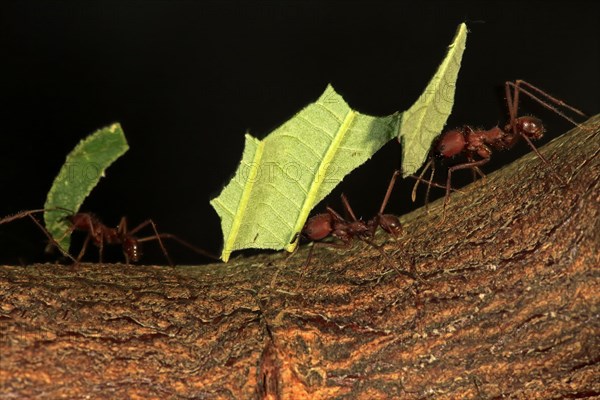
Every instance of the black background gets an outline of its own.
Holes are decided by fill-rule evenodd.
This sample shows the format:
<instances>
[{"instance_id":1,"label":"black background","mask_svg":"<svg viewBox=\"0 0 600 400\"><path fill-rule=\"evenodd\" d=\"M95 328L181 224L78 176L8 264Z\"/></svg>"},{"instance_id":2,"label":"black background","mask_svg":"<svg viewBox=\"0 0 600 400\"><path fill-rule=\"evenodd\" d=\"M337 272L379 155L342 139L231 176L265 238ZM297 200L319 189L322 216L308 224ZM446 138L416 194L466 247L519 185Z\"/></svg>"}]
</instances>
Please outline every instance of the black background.
<instances>
[{"instance_id":1,"label":"black background","mask_svg":"<svg viewBox=\"0 0 600 400\"><path fill-rule=\"evenodd\" d=\"M45 196L67 153L86 135L117 120L122 124L131 150L113 164L81 208L99 214L108 225L115 225L121 215L127 215L132 226L151 216L162 231L171 232L217 253L221 245L220 222L209 204L234 173L242 154L245 131L261 138L318 97L330 82L352 107L364 113L383 115L408 108L418 97L441 62L459 23L465 21L470 29L449 127L468 124L489 127L506 120L502 86L505 80L525 79L592 115L600 110L599 7L591 2L428 2L409 5L371 2L196 2L172 1L38 2L3 2L0 8L0 92L2 116L0 123L0 216L43 206ZM368 218L377 210L393 169L400 165L400 146L394 142L384 147L372 160L346 178L325 202L338 207L338 196L344 190L358 214ZM44 236L27 220L0 226L0 262L31 262L42 258ZM570 127L558 117L525 99L521 111L536 114L546 122L548 132L541 145ZM399 186L387 210L402 214L415 207L410 202L411 181ZM487 172L531 150L523 143L509 153L494 154L494 164L484 168ZM179 263L199 263L207 261L172 245L168 247ZM144 263L165 262L153 245L147 245Z\"/></svg>"}]
</instances>

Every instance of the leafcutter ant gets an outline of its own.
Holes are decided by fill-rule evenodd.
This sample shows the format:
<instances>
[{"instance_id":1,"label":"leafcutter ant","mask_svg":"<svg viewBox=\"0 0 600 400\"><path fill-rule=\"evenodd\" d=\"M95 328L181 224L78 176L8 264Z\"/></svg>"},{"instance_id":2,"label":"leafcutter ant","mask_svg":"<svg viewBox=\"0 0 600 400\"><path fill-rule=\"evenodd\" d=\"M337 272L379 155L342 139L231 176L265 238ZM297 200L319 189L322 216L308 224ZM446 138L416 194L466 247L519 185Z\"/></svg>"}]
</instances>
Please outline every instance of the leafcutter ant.
<instances>
[{"instance_id":1,"label":"leafcutter ant","mask_svg":"<svg viewBox=\"0 0 600 400\"><path fill-rule=\"evenodd\" d=\"M490 161L493 150L511 149L522 137L545 165L552 167L545 157L540 153L532 142L542 137L545 131L542 121L532 116L518 116L519 94L523 93L546 108L556 113L575 125L579 125L555 106L561 106L581 116L586 117L584 113L523 80L517 80L513 82L509 81L505 82L505 93L510 121L502 128L497 126L487 130L466 126L448 131L440 135L434 142L432 148L432 155L418 177L412 192L412 200L415 200L417 188L427 170L431 168L431 174L428 183L426 198L427 204L430 186L436 186L432 182L435 171L434 155L440 158L452 158L459 155L464 155L468 161L449 167L446 180L442 222L444 221L446 208L450 198L452 174L458 170L471 169L476 174L484 178L485 174L479 168Z\"/></svg>"},{"instance_id":2,"label":"leafcutter ant","mask_svg":"<svg viewBox=\"0 0 600 400\"><path fill-rule=\"evenodd\" d=\"M307 268L310 263L314 250L318 246L345 248L351 246L354 239L361 240L377 250L396 271L415 279L417 278L411 273L399 270L389 255L383 250L381 245L375 244L373 240L378 227L395 238L400 234L402 229L400 221L395 215L383 213L389 200L393 188L400 171L394 171L378 213L368 221L357 219L345 195L341 196L345 211L349 215L350 221L328 206L325 213L321 213L309 218L302 230L294 239L301 237L314 241L303 267ZM328 237L336 238L340 242L321 242Z\"/></svg>"},{"instance_id":3,"label":"leafcutter ant","mask_svg":"<svg viewBox=\"0 0 600 400\"><path fill-rule=\"evenodd\" d=\"M42 209L23 211L13 215L0 219L0 225L25 217L29 217L42 230L49 240L49 244L58 248L63 254L76 263L79 263L86 252L90 241L99 249L99 262L103 261L104 245L121 245L126 263L139 261L142 254L141 249L141 243L156 240L170 266L174 265L163 243L163 239L172 239L191 250L208 258L217 259L217 257L206 251L196 247L174 235L169 233L159 233L154 222L150 218L132 229L128 230L126 217L122 217L117 227L113 228L106 225L95 215L87 212L73 213L64 209L58 208L47 210ZM80 231L88 233L76 259L59 245L60 240L55 240L41 223L33 215L46 211L62 211L71 213L63 218L71 224L64 237L75 231ZM147 226L151 227L154 233L153 235L140 238L134 235Z\"/></svg>"}]
</instances>

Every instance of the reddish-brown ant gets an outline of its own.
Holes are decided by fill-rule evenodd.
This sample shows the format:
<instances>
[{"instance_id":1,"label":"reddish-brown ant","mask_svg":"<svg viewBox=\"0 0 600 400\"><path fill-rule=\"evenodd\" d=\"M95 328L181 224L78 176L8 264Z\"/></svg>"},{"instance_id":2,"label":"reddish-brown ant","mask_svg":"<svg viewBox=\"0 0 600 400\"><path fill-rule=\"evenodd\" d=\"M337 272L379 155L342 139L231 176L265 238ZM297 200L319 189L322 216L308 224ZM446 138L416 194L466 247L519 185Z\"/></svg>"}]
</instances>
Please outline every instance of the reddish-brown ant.
<instances>
[{"instance_id":1,"label":"reddish-brown ant","mask_svg":"<svg viewBox=\"0 0 600 400\"><path fill-rule=\"evenodd\" d=\"M345 195L341 196L344 207L351 220L346 219L330 207L326 208L326 213L317 214L309 219L300 233L296 236L295 240L300 236L314 242L310 250L305 263L305 269L309 264L315 247L324 246L342 248L349 247L355 238L361 240L379 251L382 256L388 261L391 266L399 272L415 279L413 274L398 269L393 261L380 245L375 244L373 240L375 233L379 227L396 239L402 229L399 219L394 215L383 213L388 202L397 177L401 171L395 171L389 183L387 191L377 214L368 221L357 219ZM329 236L339 239L341 242L320 242Z\"/></svg>"},{"instance_id":2,"label":"reddish-brown ant","mask_svg":"<svg viewBox=\"0 0 600 400\"><path fill-rule=\"evenodd\" d=\"M509 81L505 82L505 93L510 120L503 129L497 126L488 130L483 130L466 126L448 131L440 135L434 142L432 147L434 155L443 158L450 158L462 154L466 156L466 162L449 167L445 186L444 213L442 220L445 221L445 212L451 189L451 181L453 172L464 169L472 169L473 173L485 177L479 167L489 162L492 154L492 150L502 150L512 148L522 137L546 165L551 165L537 149L531 141L542 138L545 130L540 119L530 116L518 116L519 94L522 92L546 108L551 110L575 125L579 125L549 102L563 107L581 116L586 116L583 112L568 105L524 80ZM416 190L425 172L431 167L432 172L429 179L426 197L426 203L430 186L438 186L432 184L435 167L433 157L431 157L418 178L413 189L412 199L415 200ZM546 99L545 101L537 97L532 91Z\"/></svg>"},{"instance_id":3,"label":"reddish-brown ant","mask_svg":"<svg viewBox=\"0 0 600 400\"><path fill-rule=\"evenodd\" d=\"M87 232L86 238L77 258L78 262L83 257L90 241L99 248L99 261L102 262L104 245L118 244L122 246L123 253L127 264L131 261L138 262L141 256L141 243L154 240L158 241L160 247L169 265L173 266L173 263L163 243L162 239L171 239L176 241L182 245L199 254L214 259L218 259L217 257L204 250L198 248L170 233L159 233L153 220L149 219L141 223L133 229L128 230L126 217L122 217L117 227L113 228L106 226L98 217L91 213L78 213L65 217L71 224L68 233L76 230L79 231ZM137 232L150 225L155 235L140 238L134 236Z\"/></svg>"},{"instance_id":4,"label":"reddish-brown ant","mask_svg":"<svg viewBox=\"0 0 600 400\"><path fill-rule=\"evenodd\" d=\"M0 225L20 218L27 217L31 218L50 240L51 245L58 247L61 252L76 263L80 262L86 251L90 241L99 248L99 262L102 262L104 249L104 245L121 245L126 263L139 261L141 254L141 243L153 240L157 240L162 251L169 264L174 265L161 239L172 239L200 255L214 259L218 258L204 250L198 248L170 233L159 233L154 222L150 219L143 222L133 229L128 231L126 217L122 217L117 227L113 228L107 226L97 217L91 213L84 212L72 214L63 218L71 224L64 236L70 235L74 231L88 232L77 259L72 256L57 243L61 240L55 240L33 215L47 210L41 209L25 211L0 219ZM155 235L139 238L134 235L149 224L152 228ZM57 208L51 211L69 211Z\"/></svg>"}]
</instances>

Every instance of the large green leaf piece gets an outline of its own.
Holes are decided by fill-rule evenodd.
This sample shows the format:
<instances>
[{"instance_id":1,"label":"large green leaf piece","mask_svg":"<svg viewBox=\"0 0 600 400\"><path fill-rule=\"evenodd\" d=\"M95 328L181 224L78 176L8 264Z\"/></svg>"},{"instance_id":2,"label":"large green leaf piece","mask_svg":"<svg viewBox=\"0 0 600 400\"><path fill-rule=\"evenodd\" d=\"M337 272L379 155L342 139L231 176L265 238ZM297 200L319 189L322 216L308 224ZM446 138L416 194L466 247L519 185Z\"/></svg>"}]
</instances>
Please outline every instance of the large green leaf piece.
<instances>
[{"instance_id":1,"label":"large green leaf piece","mask_svg":"<svg viewBox=\"0 0 600 400\"><path fill-rule=\"evenodd\" d=\"M456 82L466 44L467 28L464 23L460 25L446 57L423 93L410 109L403 113L398 139L403 144L402 159L402 172L404 177L415 173L423 164L429 152L432 142L441 132L451 112L454 100Z\"/></svg>"},{"instance_id":2,"label":"large green leaf piece","mask_svg":"<svg viewBox=\"0 0 600 400\"><path fill-rule=\"evenodd\" d=\"M320 201L350 172L366 161L387 142L395 137L398 131L399 114L383 117L375 117L361 114L351 109L341 96L329 85L320 98L305 108L261 141L247 134L242 160L234 177L217 198L212 200L211 204L220 216L224 240L224 245L221 257L226 262L233 251L249 248L293 250L297 244L296 236L301 230L312 208Z\"/></svg>"},{"instance_id":3,"label":"large green leaf piece","mask_svg":"<svg viewBox=\"0 0 600 400\"><path fill-rule=\"evenodd\" d=\"M68 250L70 243L70 235L66 235L70 225L64 220L65 213L56 212L56 208L69 210L76 214L85 199L103 176L105 169L129 149L121 125L117 123L101 129L81 141L68 155L47 196L44 208L48 210L44 214L44 218L46 227L54 239L58 241L63 249Z\"/></svg>"}]
</instances>

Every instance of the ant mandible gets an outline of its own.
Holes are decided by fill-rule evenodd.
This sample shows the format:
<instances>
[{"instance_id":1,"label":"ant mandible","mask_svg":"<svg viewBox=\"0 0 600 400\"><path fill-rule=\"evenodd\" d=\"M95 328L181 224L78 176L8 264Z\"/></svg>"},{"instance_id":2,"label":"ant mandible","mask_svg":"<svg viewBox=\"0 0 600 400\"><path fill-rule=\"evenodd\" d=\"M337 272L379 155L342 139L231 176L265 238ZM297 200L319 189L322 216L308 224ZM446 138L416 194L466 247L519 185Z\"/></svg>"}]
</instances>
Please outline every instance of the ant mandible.
<instances>
[{"instance_id":1,"label":"ant mandible","mask_svg":"<svg viewBox=\"0 0 600 400\"><path fill-rule=\"evenodd\" d=\"M378 213L368 221L357 219L345 195L341 196L344 208L352 220L347 220L329 206L326 209L327 213L320 213L308 219L301 232L293 239L296 241L299 235L314 242L307 257L304 267L308 267L315 247L320 246L343 248L349 247L355 238L361 240L379 251L395 270L414 279L414 275L408 272L399 270L388 254L378 245L373 242L374 235L379 227L396 239L402 230L401 224L397 216L383 213L388 202L393 188L400 171L396 170L393 174ZM320 241L330 236L339 239L340 243Z\"/></svg>"},{"instance_id":2,"label":"ant mandible","mask_svg":"<svg viewBox=\"0 0 600 400\"><path fill-rule=\"evenodd\" d=\"M554 106L548 103L550 102L563 107L581 116L586 117L584 113L523 80L516 80L515 82L505 81L505 93L510 120L503 129L497 126L487 130L478 129L467 126L445 132L436 139L432 147L434 155L443 158L450 158L462 154L466 156L467 162L455 165L449 168L446 181L442 223L445 219L445 212L449 199L451 188L451 181L453 172L464 169L472 169L473 173L485 177L484 173L478 168L490 161L493 150L511 149L520 139L524 139L537 155L546 165L550 165L544 156L540 153L532 142L541 138L545 131L542 121L532 116L518 116L519 93L525 94L546 108L553 111L573 124L578 124ZM412 197L415 201L417 187L426 171L431 167L431 172L426 195L427 202L430 187L438 185L432 185L433 176L435 171L434 160L432 156L418 177L413 189ZM542 96L546 101L540 99L537 95Z\"/></svg>"},{"instance_id":3,"label":"ant mandible","mask_svg":"<svg viewBox=\"0 0 600 400\"><path fill-rule=\"evenodd\" d=\"M71 255L58 244L59 240L55 240L50 234L33 215L50 210L43 209L25 211L0 219L0 225L24 217L29 217L44 233L49 239L51 244L56 247L66 256L76 263L79 263L86 252L90 241L99 249L99 262L102 263L104 249L104 245L121 245L127 266L130 262L138 262L142 254L141 249L141 243L154 240L158 241L160 247L170 267L174 265L161 239L172 239L191 250L203 256L217 260L217 257L206 251L198 248L170 233L159 233L154 222L150 219L143 222L131 230L128 230L126 217L122 217L117 227L113 228L106 225L94 214L87 212L76 213L63 217L71 225L64 235L65 237L75 231L88 232L77 258ZM146 226L151 226L155 235L140 238L133 236ZM71 211L57 208L50 211Z\"/></svg>"}]
</instances>

